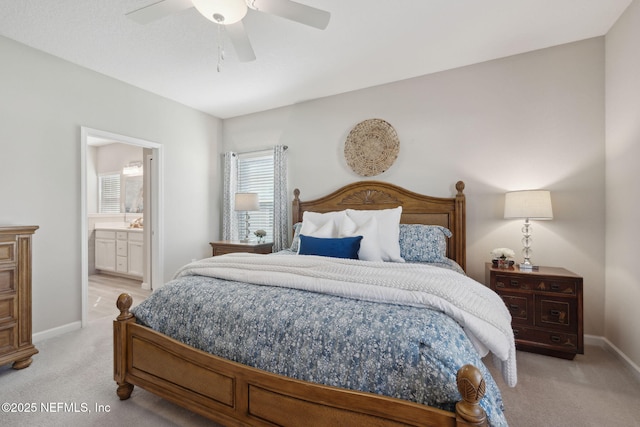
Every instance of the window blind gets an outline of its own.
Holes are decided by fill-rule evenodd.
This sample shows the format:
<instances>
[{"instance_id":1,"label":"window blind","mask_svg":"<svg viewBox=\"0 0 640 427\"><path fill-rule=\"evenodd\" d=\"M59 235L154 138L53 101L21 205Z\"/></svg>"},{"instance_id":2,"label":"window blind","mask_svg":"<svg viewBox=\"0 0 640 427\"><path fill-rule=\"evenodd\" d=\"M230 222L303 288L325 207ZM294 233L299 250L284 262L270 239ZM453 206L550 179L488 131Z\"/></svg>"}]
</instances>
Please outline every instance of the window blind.
<instances>
[{"instance_id":1,"label":"window blind","mask_svg":"<svg viewBox=\"0 0 640 427\"><path fill-rule=\"evenodd\" d=\"M99 213L121 213L120 194L120 173L116 174L105 174L99 176Z\"/></svg>"},{"instance_id":2,"label":"window blind","mask_svg":"<svg viewBox=\"0 0 640 427\"><path fill-rule=\"evenodd\" d=\"M245 192L258 193L259 199L260 211L253 212L249 212L250 218L250 238L256 239L253 234L256 230L261 229L267 232L266 241L273 241L273 235L274 203L274 160L272 150L249 153L242 153L238 154L238 166L237 171L238 175L237 188L237 192ZM242 239L245 235L245 212L237 212L238 234L237 238Z\"/></svg>"}]
</instances>

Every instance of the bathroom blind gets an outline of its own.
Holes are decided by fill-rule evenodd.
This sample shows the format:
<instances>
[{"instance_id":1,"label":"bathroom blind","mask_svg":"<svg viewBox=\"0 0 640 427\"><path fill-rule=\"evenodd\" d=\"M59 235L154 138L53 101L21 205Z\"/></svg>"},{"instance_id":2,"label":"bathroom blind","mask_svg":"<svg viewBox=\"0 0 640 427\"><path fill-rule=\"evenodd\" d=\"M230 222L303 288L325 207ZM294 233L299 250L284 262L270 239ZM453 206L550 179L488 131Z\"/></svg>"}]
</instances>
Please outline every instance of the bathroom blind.
<instances>
[{"instance_id":1,"label":"bathroom blind","mask_svg":"<svg viewBox=\"0 0 640 427\"><path fill-rule=\"evenodd\" d=\"M120 190L120 173L115 174L104 174L99 176L99 213L121 213Z\"/></svg>"}]
</instances>

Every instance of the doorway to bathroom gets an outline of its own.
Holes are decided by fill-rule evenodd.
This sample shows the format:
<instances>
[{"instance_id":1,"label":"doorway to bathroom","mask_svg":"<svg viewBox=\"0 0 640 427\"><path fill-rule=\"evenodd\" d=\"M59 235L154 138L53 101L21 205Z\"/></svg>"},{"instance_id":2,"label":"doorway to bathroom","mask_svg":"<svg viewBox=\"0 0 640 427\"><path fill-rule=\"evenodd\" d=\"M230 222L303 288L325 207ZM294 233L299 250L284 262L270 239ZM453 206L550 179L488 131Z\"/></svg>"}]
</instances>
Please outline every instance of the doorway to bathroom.
<instances>
[{"instance_id":1,"label":"doorway to bathroom","mask_svg":"<svg viewBox=\"0 0 640 427\"><path fill-rule=\"evenodd\" d=\"M120 291L130 293L138 303L150 293L154 286L162 284L162 190L162 146L157 143L90 128L81 127L81 147L82 261L82 327L87 326L88 322L98 317L117 314L115 302Z\"/></svg>"}]
</instances>

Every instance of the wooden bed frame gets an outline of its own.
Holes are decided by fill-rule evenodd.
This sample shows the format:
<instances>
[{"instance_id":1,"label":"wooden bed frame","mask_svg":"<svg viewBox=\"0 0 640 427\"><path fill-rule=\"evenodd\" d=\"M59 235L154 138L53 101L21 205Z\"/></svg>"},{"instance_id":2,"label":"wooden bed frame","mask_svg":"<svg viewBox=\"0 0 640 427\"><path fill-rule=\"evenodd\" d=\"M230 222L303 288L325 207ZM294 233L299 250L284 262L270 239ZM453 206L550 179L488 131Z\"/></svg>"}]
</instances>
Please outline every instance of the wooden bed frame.
<instances>
[{"instance_id":1,"label":"wooden bed frame","mask_svg":"<svg viewBox=\"0 0 640 427\"><path fill-rule=\"evenodd\" d=\"M465 196L463 192L465 186L462 181L458 181L455 186L457 193L454 198L444 198L434 197L418 194L389 183L376 181L361 181L346 186L328 195L318 199L304 202L299 199L300 191L295 188L292 210L292 220L293 224L301 222L305 211L324 212L338 211L346 209L375 210L394 208L402 205L402 213L400 222L404 224L419 224L438 225L448 228L454 235L449 239L447 247L447 257L457 262L466 272L466 213Z\"/></svg>"},{"instance_id":2,"label":"wooden bed frame","mask_svg":"<svg viewBox=\"0 0 640 427\"><path fill-rule=\"evenodd\" d=\"M448 412L435 408L385 396L310 383L270 373L227 360L190 347L137 323L130 309L133 301L129 295L121 294L116 303L121 313L114 322L114 379L118 385L117 393L122 401L129 398L135 385L226 426L325 426L329 425L356 426L487 426L486 414L478 403L484 395L485 383L479 370L471 365L461 366L457 376L457 385L463 399L457 403L455 412ZM309 210L324 212L349 208L358 209L379 209L403 206L402 222L441 225L448 227L454 234L448 245L448 255L465 268L465 200L463 182L456 183L457 195L452 198L436 198L420 195L387 183L372 181L364 181L349 185L323 198L305 202L299 200L299 190L294 190L293 223L301 221L303 212Z\"/></svg>"}]
</instances>

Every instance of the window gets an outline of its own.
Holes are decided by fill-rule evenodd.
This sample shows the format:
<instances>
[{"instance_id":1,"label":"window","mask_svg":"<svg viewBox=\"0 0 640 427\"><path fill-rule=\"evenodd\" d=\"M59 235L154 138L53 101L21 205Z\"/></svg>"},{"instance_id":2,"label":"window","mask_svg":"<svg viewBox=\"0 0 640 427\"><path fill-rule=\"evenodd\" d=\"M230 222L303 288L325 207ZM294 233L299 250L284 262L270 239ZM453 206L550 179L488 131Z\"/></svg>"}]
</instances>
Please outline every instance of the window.
<instances>
[{"instance_id":1,"label":"window","mask_svg":"<svg viewBox=\"0 0 640 427\"><path fill-rule=\"evenodd\" d=\"M99 213L121 213L120 192L120 173L115 173L113 174L104 174L99 176Z\"/></svg>"},{"instance_id":2,"label":"window","mask_svg":"<svg viewBox=\"0 0 640 427\"><path fill-rule=\"evenodd\" d=\"M238 164L237 171L238 175L237 186L237 192L247 192L258 193L259 199L260 211L253 212L249 212L250 218L250 237L254 239L253 232L259 229L261 229L267 232L266 241L273 241L274 197L274 158L272 150L249 153L242 153L238 154ZM238 238L243 239L245 235L245 212L237 212Z\"/></svg>"}]
</instances>

